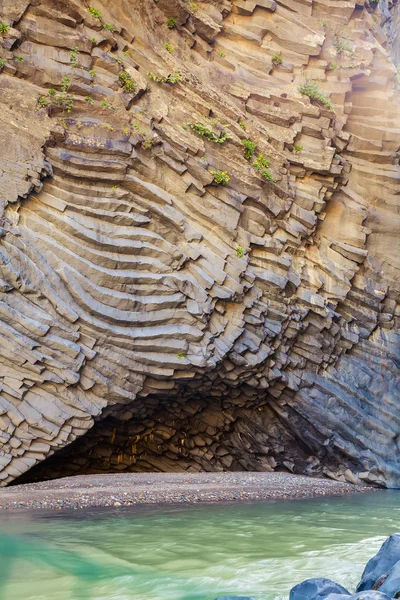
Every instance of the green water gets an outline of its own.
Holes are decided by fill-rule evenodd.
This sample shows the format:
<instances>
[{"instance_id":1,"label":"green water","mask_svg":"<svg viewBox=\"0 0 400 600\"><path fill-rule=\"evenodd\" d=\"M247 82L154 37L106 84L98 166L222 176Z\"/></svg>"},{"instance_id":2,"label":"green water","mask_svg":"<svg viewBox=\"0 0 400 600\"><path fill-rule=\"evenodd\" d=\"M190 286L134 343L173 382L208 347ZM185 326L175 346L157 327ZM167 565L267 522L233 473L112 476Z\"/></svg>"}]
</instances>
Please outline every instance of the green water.
<instances>
[{"instance_id":1,"label":"green water","mask_svg":"<svg viewBox=\"0 0 400 600\"><path fill-rule=\"evenodd\" d=\"M400 492L379 492L348 497L320 500L292 501L256 504L211 505L150 509L114 509L110 511L77 511L48 516L25 514L0 519L0 600L214 600L217 596L230 593L250 595L257 600L287 599L291 586L312 575L329 577L353 590L366 563L388 535L400 531Z\"/></svg>"}]
</instances>

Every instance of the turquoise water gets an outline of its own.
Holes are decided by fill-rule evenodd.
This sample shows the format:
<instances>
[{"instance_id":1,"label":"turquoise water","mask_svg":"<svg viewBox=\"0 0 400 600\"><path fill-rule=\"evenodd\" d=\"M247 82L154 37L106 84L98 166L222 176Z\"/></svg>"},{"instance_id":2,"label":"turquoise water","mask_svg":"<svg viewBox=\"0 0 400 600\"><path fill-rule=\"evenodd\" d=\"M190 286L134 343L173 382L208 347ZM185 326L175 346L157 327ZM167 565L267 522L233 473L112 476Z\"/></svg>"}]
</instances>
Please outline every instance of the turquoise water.
<instances>
[{"instance_id":1,"label":"turquoise water","mask_svg":"<svg viewBox=\"0 0 400 600\"><path fill-rule=\"evenodd\" d=\"M230 593L250 595L257 600L287 599L291 586L310 576L328 576L352 590L358 581L366 561L375 553L388 535L400 531L400 492L378 492L339 498L264 503L136 509L132 508L103 511L76 511L47 516L28 514L2 516L0 522L0 600L214 600L217 596Z\"/></svg>"}]
</instances>

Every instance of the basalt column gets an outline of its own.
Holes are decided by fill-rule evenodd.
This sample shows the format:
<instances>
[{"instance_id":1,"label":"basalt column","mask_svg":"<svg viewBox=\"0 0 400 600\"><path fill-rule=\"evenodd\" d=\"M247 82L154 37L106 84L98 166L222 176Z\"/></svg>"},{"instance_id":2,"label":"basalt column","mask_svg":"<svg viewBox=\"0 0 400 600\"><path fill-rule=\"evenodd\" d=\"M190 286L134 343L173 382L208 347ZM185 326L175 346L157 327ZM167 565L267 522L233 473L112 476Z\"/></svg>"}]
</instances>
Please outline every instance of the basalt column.
<instances>
[{"instance_id":1,"label":"basalt column","mask_svg":"<svg viewBox=\"0 0 400 600\"><path fill-rule=\"evenodd\" d=\"M399 268L400 264L400 97L397 58L398 3L344 0L114 0L3 0L0 12L0 483L80 473L146 470L285 470L389 486L400 486Z\"/></svg>"}]
</instances>

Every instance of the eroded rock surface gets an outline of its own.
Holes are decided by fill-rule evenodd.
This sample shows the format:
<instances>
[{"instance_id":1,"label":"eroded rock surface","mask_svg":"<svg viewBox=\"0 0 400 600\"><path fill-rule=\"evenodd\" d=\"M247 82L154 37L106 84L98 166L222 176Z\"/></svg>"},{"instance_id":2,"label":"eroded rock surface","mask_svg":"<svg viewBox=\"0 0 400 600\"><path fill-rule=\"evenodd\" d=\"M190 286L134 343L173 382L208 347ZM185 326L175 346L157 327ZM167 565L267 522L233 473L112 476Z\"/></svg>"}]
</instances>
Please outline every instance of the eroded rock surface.
<instances>
[{"instance_id":1,"label":"eroded rock surface","mask_svg":"<svg viewBox=\"0 0 400 600\"><path fill-rule=\"evenodd\" d=\"M0 150L2 157L0 169L0 479L4 485L27 472L26 479L95 472L166 470L282 470L392 486L400 483L399 434L399 291L400 97L397 71L389 50L395 51L396 28L390 27L397 4L347 0L115 0L111 3L100 0L3 0L0 11Z\"/></svg>"}]
</instances>

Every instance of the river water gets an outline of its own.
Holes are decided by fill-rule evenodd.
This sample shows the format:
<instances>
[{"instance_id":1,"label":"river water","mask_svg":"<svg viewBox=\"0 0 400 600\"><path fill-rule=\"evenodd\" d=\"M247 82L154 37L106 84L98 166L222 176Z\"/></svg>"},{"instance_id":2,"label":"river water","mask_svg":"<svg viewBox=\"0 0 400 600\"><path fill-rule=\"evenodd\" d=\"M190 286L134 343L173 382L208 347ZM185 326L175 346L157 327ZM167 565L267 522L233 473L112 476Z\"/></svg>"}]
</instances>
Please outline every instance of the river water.
<instances>
[{"instance_id":1,"label":"river water","mask_svg":"<svg viewBox=\"0 0 400 600\"><path fill-rule=\"evenodd\" d=\"M290 587L306 578L314 576L329 577L351 590L355 588L366 562L377 550L388 535L400 531L400 492L382 492L336 498L245 504L131 508L65 512L56 514L30 513L0 515L0 600L213 600L219 595L229 594L248 595L257 600L287 599Z\"/></svg>"}]
</instances>

